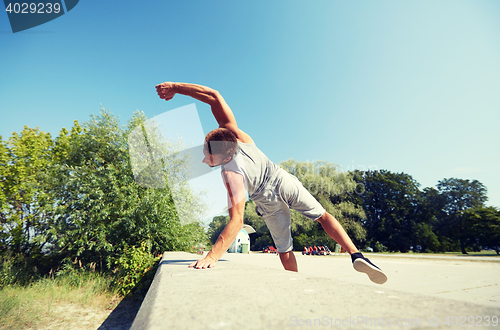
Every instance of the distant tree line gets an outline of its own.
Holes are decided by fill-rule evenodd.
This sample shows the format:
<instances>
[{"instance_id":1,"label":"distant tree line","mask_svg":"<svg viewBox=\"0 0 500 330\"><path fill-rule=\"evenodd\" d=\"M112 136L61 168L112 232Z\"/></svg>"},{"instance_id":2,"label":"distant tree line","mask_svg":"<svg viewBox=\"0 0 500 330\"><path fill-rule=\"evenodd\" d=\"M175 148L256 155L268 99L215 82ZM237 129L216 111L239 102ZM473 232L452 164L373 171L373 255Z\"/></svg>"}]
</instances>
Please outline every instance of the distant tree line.
<instances>
[{"instance_id":1,"label":"distant tree line","mask_svg":"<svg viewBox=\"0 0 500 330\"><path fill-rule=\"evenodd\" d=\"M435 252L460 251L465 254L472 250L478 251L486 246L499 252L500 244L500 211L493 207L485 207L487 196L486 186L476 180L472 181L454 178L444 179L438 182L436 188L419 189L419 183L406 173L394 173L385 170L375 171L357 171L345 172L335 165L324 161L310 162L298 162L291 159L279 165L298 178L309 192L332 214L336 217L359 248L364 249L370 247L376 252L390 251L395 252ZM322 229L320 224L309 220L297 212L292 210L292 233L295 250L302 250L304 246L319 245L326 245L331 247L336 244ZM252 250L260 250L273 244L270 234L263 220L255 213L253 201L247 201L244 221L255 229L256 233L250 235ZM211 222L209 229L210 238L213 243L228 222L230 217L218 216Z\"/></svg>"},{"instance_id":2,"label":"distant tree line","mask_svg":"<svg viewBox=\"0 0 500 330\"><path fill-rule=\"evenodd\" d=\"M163 251L176 250L188 251L200 242L209 243L203 227L197 221L183 226L179 221L169 188L151 189L141 187L135 182L131 164L127 137L134 128L147 122L145 115L139 112L135 113L126 126L121 126L109 111L102 110L100 116L95 116L81 125L76 121L70 132L63 128L55 139L40 130L26 127L19 133L15 133L6 140L0 139L0 263L0 286L31 277L75 268L115 273L118 284L127 292L135 286L142 276Z\"/></svg>"},{"instance_id":3,"label":"distant tree line","mask_svg":"<svg viewBox=\"0 0 500 330\"><path fill-rule=\"evenodd\" d=\"M494 248L498 253L500 246L500 213L498 209L484 205L487 199L487 188L477 180L468 180L453 178L444 179L438 182L436 188L426 188L420 191L418 182L409 175L404 173L392 173L388 171L382 171L353 172L353 179L364 187L365 193L358 195L358 203L363 206L366 216L362 221L364 227L367 231L366 242L375 248L379 247L384 250L406 252L411 250L433 252L460 251L465 254L470 250L478 251L483 247Z\"/></svg>"}]
</instances>

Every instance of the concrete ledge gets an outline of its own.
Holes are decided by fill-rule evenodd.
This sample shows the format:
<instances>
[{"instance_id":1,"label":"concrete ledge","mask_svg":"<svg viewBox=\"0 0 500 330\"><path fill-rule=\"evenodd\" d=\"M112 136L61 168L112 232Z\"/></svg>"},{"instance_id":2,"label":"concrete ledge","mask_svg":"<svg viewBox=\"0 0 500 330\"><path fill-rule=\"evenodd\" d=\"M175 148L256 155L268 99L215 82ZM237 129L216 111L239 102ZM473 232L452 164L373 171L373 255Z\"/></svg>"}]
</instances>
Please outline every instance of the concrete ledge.
<instances>
[{"instance_id":1,"label":"concrete ledge","mask_svg":"<svg viewBox=\"0 0 500 330\"><path fill-rule=\"evenodd\" d=\"M295 273L246 262L247 258L278 258L270 255L244 255L223 257L215 268L204 270L188 268L189 264L201 256L182 252L165 252L154 280L136 317L131 329L277 329L307 326L360 329L369 329L391 323L393 327L447 329L451 327L444 323L447 317L456 317L500 316L500 308L387 289L382 286L376 286L350 283L337 278L318 277L300 273Z\"/></svg>"}]
</instances>

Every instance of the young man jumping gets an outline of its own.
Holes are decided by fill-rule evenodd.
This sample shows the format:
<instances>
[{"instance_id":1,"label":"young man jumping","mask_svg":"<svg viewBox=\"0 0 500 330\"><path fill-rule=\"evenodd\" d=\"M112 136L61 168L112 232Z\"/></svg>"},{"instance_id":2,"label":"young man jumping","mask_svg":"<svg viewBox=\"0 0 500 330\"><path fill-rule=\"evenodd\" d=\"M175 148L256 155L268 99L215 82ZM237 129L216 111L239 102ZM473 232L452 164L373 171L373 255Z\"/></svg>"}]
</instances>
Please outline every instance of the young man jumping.
<instances>
[{"instance_id":1,"label":"young man jumping","mask_svg":"<svg viewBox=\"0 0 500 330\"><path fill-rule=\"evenodd\" d=\"M203 162L212 167L221 165L221 174L228 193L228 208L230 220L205 258L195 261L189 266L198 269L212 268L230 246L242 228L245 205L245 190L256 205L256 211L265 220L277 249L281 261L285 269L291 271L299 271L293 251L290 208L298 211L305 216L320 223L328 235L338 243L350 254L355 270L366 273L373 282L380 284L386 283L387 278L383 271L372 263L360 253L338 221L322 207L320 203L306 190L298 179L272 162L258 149L250 136L238 128L233 112L222 97L216 90L196 84L166 82L155 86L159 97L167 101L173 98L175 94L187 95L210 105L213 114L220 127L208 133L205 139L204 158Z\"/></svg>"}]
</instances>

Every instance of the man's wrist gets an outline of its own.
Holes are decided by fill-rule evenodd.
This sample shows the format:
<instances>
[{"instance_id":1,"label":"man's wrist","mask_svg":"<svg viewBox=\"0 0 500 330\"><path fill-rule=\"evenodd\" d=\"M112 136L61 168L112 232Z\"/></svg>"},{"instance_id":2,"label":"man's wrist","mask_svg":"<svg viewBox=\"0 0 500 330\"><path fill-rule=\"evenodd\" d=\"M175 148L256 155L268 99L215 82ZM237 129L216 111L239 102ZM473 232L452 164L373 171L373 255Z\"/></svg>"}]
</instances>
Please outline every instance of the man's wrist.
<instances>
[{"instance_id":1,"label":"man's wrist","mask_svg":"<svg viewBox=\"0 0 500 330\"><path fill-rule=\"evenodd\" d=\"M179 93L180 91L180 83L176 82L173 82L172 85L172 89L175 93Z\"/></svg>"},{"instance_id":2,"label":"man's wrist","mask_svg":"<svg viewBox=\"0 0 500 330\"><path fill-rule=\"evenodd\" d=\"M212 259L216 262L218 261L218 258L214 257L211 253L208 253L207 256L207 258L211 258Z\"/></svg>"}]
</instances>

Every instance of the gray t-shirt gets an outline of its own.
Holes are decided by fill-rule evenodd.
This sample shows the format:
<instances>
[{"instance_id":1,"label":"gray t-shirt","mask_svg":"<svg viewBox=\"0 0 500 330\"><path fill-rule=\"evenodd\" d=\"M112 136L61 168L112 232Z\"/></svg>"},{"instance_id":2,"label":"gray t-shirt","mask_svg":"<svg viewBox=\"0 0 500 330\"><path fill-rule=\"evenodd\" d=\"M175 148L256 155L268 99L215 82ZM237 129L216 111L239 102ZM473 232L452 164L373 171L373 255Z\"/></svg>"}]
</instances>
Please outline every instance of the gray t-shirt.
<instances>
[{"instance_id":1,"label":"gray t-shirt","mask_svg":"<svg viewBox=\"0 0 500 330\"><path fill-rule=\"evenodd\" d=\"M255 143L246 143L238 142L238 148L232 160L226 164L221 166L221 171L231 171L239 174L243 176L244 184L250 198L256 195L266 187L270 185L276 185L280 183L282 179L284 170L268 159L266 155L256 147Z\"/></svg>"}]
</instances>

